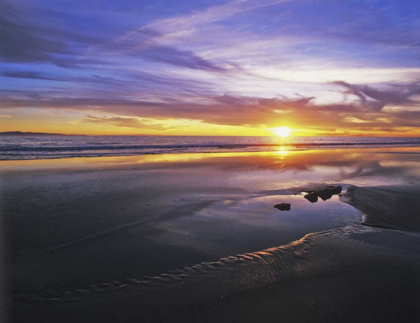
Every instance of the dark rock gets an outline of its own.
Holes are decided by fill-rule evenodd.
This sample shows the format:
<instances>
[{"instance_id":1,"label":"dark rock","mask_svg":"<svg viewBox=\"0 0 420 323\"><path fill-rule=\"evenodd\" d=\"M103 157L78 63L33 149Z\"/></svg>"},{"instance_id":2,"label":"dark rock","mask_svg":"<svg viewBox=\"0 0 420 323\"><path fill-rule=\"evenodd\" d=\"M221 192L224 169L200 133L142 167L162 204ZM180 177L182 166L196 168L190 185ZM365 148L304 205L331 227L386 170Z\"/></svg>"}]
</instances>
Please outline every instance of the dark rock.
<instances>
[{"instance_id":1,"label":"dark rock","mask_svg":"<svg viewBox=\"0 0 420 323\"><path fill-rule=\"evenodd\" d=\"M317 191L317 195L323 200L325 201L326 200L330 199L333 195L333 194L330 189L322 189L324 190Z\"/></svg>"},{"instance_id":2,"label":"dark rock","mask_svg":"<svg viewBox=\"0 0 420 323\"><path fill-rule=\"evenodd\" d=\"M312 203L316 203L318 200L318 196L316 192L309 192L308 194L304 195L305 200L306 199Z\"/></svg>"},{"instance_id":3,"label":"dark rock","mask_svg":"<svg viewBox=\"0 0 420 323\"><path fill-rule=\"evenodd\" d=\"M340 186L332 186L319 191L317 191L318 196L325 201L325 200L330 199L333 195L340 194L342 191L342 187Z\"/></svg>"},{"instance_id":4,"label":"dark rock","mask_svg":"<svg viewBox=\"0 0 420 323\"><path fill-rule=\"evenodd\" d=\"M340 194L342 191L342 187L340 186L336 186L331 188L330 187L330 191L333 193L331 194Z\"/></svg>"},{"instance_id":5,"label":"dark rock","mask_svg":"<svg viewBox=\"0 0 420 323\"><path fill-rule=\"evenodd\" d=\"M289 211L291 208L291 204L289 203L282 203L274 205L274 208L276 208L282 211Z\"/></svg>"},{"instance_id":6,"label":"dark rock","mask_svg":"<svg viewBox=\"0 0 420 323\"><path fill-rule=\"evenodd\" d=\"M321 190L309 191L308 192L304 197L305 198L312 203L314 203L318 201L318 197L319 197L324 201L328 200L329 199L334 195L339 194L343 191L341 186L331 186Z\"/></svg>"}]
</instances>

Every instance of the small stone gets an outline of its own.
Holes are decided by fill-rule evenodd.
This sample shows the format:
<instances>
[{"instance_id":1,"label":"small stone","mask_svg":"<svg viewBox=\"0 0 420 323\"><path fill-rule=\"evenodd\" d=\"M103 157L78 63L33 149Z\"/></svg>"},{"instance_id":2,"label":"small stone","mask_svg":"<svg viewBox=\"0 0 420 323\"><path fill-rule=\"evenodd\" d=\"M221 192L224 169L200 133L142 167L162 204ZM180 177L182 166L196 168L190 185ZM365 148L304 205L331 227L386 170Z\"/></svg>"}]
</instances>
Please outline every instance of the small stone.
<instances>
[{"instance_id":1,"label":"small stone","mask_svg":"<svg viewBox=\"0 0 420 323\"><path fill-rule=\"evenodd\" d=\"M289 211L291 208L291 204L289 203L282 203L274 205L274 208L276 208L282 211Z\"/></svg>"}]
</instances>

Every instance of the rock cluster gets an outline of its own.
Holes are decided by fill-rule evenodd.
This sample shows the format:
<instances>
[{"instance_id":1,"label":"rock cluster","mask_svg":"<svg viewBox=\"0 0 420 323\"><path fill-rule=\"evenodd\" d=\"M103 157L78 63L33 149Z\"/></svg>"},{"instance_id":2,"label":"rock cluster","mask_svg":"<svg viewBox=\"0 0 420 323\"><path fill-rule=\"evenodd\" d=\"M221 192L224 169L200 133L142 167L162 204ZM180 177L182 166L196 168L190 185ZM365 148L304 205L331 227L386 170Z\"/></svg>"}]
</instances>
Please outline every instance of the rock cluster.
<instances>
[{"instance_id":1,"label":"rock cluster","mask_svg":"<svg viewBox=\"0 0 420 323\"><path fill-rule=\"evenodd\" d=\"M321 190L308 191L306 195L303 197L312 203L314 203L318 201L318 197L322 199L324 201L329 199L334 195L339 194L343 191L341 186L330 186L332 187L325 188Z\"/></svg>"}]
</instances>

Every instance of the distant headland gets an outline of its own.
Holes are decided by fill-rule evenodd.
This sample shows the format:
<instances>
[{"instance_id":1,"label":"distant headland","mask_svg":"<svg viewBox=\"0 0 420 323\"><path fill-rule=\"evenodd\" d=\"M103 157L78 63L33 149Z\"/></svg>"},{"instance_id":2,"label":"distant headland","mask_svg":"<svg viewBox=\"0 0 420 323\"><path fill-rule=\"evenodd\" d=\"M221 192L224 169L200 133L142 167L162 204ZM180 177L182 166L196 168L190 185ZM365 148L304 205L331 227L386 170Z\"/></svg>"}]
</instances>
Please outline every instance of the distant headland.
<instances>
[{"instance_id":1,"label":"distant headland","mask_svg":"<svg viewBox=\"0 0 420 323\"><path fill-rule=\"evenodd\" d=\"M65 134L55 133L51 133L33 132L27 132L15 131L11 131L9 132L0 132L0 136L54 136L65 136Z\"/></svg>"}]
</instances>

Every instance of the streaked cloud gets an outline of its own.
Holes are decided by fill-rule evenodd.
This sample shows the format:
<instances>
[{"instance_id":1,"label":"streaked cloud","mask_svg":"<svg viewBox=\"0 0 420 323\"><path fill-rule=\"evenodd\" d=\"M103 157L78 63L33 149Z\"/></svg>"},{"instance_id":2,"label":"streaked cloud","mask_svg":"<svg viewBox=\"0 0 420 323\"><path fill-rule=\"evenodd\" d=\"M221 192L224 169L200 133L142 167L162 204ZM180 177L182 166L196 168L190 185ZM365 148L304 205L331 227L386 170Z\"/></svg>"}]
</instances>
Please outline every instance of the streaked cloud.
<instances>
[{"instance_id":1,"label":"streaked cloud","mask_svg":"<svg viewBox=\"0 0 420 323\"><path fill-rule=\"evenodd\" d=\"M299 129L296 133L330 133L351 134L362 132L383 134L387 131L408 134L419 127L420 99L419 57L420 51L420 24L415 12L420 6L415 0L401 4L391 0L381 2L356 0L352 2L321 0L315 2L278 0L253 1L249 0L184 2L177 4L165 0L161 3L102 0L99 4L88 0L82 3L70 3L65 7L56 2L20 0L0 0L0 108L15 119L14 110L36 115L43 111L56 111L63 119L55 118L53 122L69 123L67 111L72 115L71 123L83 127L106 125L123 129L139 129L143 132L186 128L194 135L203 124L210 131L230 131L234 128L267 135L264 129L286 125ZM2 117L0 125L10 127Z\"/></svg>"}]
</instances>

